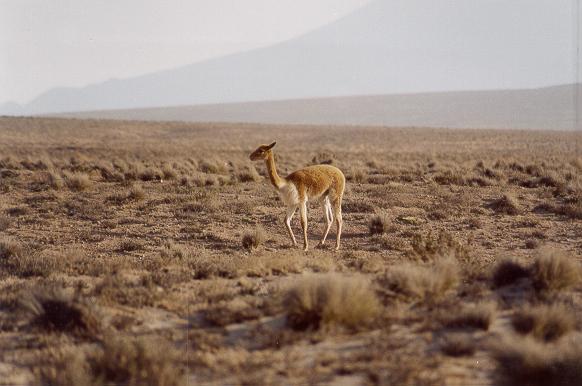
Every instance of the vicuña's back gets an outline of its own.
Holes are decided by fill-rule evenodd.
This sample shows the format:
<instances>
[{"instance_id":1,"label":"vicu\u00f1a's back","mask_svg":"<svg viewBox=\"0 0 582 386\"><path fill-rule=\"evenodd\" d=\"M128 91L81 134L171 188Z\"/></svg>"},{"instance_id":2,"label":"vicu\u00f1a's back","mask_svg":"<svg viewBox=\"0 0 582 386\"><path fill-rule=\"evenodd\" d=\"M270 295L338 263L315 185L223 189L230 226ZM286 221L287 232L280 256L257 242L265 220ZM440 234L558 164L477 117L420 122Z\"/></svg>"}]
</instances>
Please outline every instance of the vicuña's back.
<instances>
[{"instance_id":1,"label":"vicu\u00f1a's back","mask_svg":"<svg viewBox=\"0 0 582 386\"><path fill-rule=\"evenodd\" d=\"M330 200L334 197L343 195L345 184L345 178L342 172L336 167L329 165L315 165L300 169L288 175L285 179L289 182L294 184L298 191L300 199L305 195L306 200L314 200L326 196L330 196Z\"/></svg>"},{"instance_id":2,"label":"vicu\u00f1a's back","mask_svg":"<svg viewBox=\"0 0 582 386\"><path fill-rule=\"evenodd\" d=\"M304 238L304 250L308 250L307 229L307 212L306 205L308 201L322 200L326 223L326 228L321 242L323 246L335 215L337 226L336 250L339 250L342 224L341 203L345 186L345 177L339 169L330 165L315 165L306 167L296 171L283 178L279 177L276 168L272 149L276 143L269 145L260 145L250 156L250 160L264 160L268 170L271 183L277 190L282 200L287 205L287 214L285 220L285 224L294 245L298 245L290 225L291 220L297 208L300 207L301 221Z\"/></svg>"}]
</instances>

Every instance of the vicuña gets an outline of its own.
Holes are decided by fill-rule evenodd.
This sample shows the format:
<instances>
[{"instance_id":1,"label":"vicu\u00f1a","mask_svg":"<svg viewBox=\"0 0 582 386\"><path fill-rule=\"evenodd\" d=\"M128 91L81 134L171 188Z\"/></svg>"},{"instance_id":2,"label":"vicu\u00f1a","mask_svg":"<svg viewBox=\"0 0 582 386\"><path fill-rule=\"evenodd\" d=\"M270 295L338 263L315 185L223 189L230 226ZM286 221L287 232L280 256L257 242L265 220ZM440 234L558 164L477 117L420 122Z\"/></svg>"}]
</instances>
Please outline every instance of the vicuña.
<instances>
[{"instance_id":1,"label":"vicu\u00f1a","mask_svg":"<svg viewBox=\"0 0 582 386\"><path fill-rule=\"evenodd\" d=\"M326 222L326 228L321 241L321 246L325 242L335 216L337 227L336 245L335 249L339 250L342 227L342 219L341 204L345 186L345 177L339 169L330 165L315 165L306 167L293 172L286 177L282 178L278 175L272 149L276 145L276 141L269 145L261 145L250 155L250 159L254 161L261 160L265 161L271 183L275 187L287 209L285 224L294 246L298 246L291 227L291 220L298 207L300 212L304 243L304 250L308 250L307 227L307 202L320 200L323 204L324 217Z\"/></svg>"}]
</instances>

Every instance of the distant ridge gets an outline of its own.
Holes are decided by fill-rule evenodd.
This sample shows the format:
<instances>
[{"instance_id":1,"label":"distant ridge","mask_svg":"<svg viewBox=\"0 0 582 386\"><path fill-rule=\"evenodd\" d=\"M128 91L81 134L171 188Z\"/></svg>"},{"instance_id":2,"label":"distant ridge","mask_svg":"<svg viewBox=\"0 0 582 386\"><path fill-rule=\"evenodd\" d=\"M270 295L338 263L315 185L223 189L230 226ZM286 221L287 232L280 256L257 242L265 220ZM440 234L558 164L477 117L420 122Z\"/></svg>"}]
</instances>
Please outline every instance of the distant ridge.
<instances>
[{"instance_id":1,"label":"distant ridge","mask_svg":"<svg viewBox=\"0 0 582 386\"><path fill-rule=\"evenodd\" d=\"M410 0L403 1L375 0L340 19L296 38L265 47L129 78L115 79L76 88L56 88L49 90L23 106L7 104L0 106L0 114L28 115L67 112L173 106L191 106L205 104L339 97L322 103L308 120L321 119L321 107L340 105L359 109L368 108L371 115L387 117L395 111L375 97L365 99L371 106L341 97L352 95L381 95L454 90L519 89L569 83L572 71L570 17L567 10L551 2L544 3L543 12L537 7L528 7L525 0L514 2L492 1L464 1L450 2ZM442 110L438 101L448 102L447 98L424 96L420 100L429 104L426 108ZM354 119L352 110L342 116L342 121L357 123L367 122L362 112ZM415 113L420 112L416 100L398 96L399 100ZM446 125L457 125L458 115L436 123ZM287 102L268 105L271 110L288 106ZM310 107L297 102L303 114L309 115ZM456 105L462 106L464 102L451 95ZM374 118L373 123L394 122L381 119ZM233 107L233 120L241 116ZM255 120L256 115L251 114L243 120ZM473 114L474 108L467 106L467 114ZM408 115L403 115L407 122L414 123ZM556 36L555 40L547 41L546 36ZM270 119L264 111L260 119ZM516 24L517 18L529 21ZM464 94L472 100L471 94Z\"/></svg>"},{"instance_id":2,"label":"distant ridge","mask_svg":"<svg viewBox=\"0 0 582 386\"><path fill-rule=\"evenodd\" d=\"M529 129L571 130L575 128L575 85L565 85L538 89L487 91L471 91L393 95L350 96L346 97L299 99L292 100L183 106L156 108L92 111L56 115L64 117L138 120L220 122L245 122L270 123L344 125L399 126L416 126L462 128L504 128Z\"/></svg>"}]
</instances>

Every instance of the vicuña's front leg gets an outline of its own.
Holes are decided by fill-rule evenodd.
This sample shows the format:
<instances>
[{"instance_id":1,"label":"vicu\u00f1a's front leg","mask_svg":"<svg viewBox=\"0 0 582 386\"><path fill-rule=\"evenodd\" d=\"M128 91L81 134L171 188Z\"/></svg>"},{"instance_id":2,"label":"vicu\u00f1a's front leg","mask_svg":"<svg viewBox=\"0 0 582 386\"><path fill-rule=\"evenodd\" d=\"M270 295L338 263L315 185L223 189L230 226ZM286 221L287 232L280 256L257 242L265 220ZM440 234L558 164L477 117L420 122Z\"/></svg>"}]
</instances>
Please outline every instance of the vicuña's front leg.
<instances>
[{"instance_id":1,"label":"vicu\u00f1a's front leg","mask_svg":"<svg viewBox=\"0 0 582 386\"><path fill-rule=\"evenodd\" d=\"M306 201L305 201L300 204L300 208L301 222L303 232L304 244L304 251L308 251L307 227L307 210Z\"/></svg>"},{"instance_id":2,"label":"vicu\u00f1a's front leg","mask_svg":"<svg viewBox=\"0 0 582 386\"><path fill-rule=\"evenodd\" d=\"M296 206L292 206L287 209L286 217L285 220L285 224L288 232L291 238L292 242L294 246L297 246L297 243L291 227L291 221L294 214L297 208Z\"/></svg>"}]
</instances>

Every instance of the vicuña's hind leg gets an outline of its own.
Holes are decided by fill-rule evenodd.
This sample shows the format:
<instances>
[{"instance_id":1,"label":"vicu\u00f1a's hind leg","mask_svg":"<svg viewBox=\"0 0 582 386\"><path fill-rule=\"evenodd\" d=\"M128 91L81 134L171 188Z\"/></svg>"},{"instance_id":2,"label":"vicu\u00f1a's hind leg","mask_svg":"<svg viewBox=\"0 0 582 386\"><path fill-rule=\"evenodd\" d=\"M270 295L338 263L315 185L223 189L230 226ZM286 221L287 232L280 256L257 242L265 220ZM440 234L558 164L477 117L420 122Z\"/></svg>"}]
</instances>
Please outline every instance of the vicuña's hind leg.
<instances>
[{"instance_id":1,"label":"vicu\u00f1a's hind leg","mask_svg":"<svg viewBox=\"0 0 582 386\"><path fill-rule=\"evenodd\" d=\"M294 214L297 208L296 206L290 206L292 207L288 207L285 220L285 224L288 232L291 238L292 242L294 246L298 246L293 232L291 226L291 221Z\"/></svg>"},{"instance_id":2,"label":"vicu\u00f1a's hind leg","mask_svg":"<svg viewBox=\"0 0 582 386\"><path fill-rule=\"evenodd\" d=\"M324 232L323 237L321 241L321 245L324 245L325 242L330 229L333 222L333 216L332 211L331 204L329 200L329 197L325 197L323 204L324 218L326 222L326 228Z\"/></svg>"},{"instance_id":3,"label":"vicu\u00f1a's hind leg","mask_svg":"<svg viewBox=\"0 0 582 386\"><path fill-rule=\"evenodd\" d=\"M304 244L304 250L307 251L308 249L307 228L307 210L306 201L303 201L300 205L301 225L302 225Z\"/></svg>"},{"instance_id":4,"label":"vicu\u00f1a's hind leg","mask_svg":"<svg viewBox=\"0 0 582 386\"><path fill-rule=\"evenodd\" d=\"M342 222L343 224L341 209L341 197L339 197L333 200L333 209L337 226L337 228L336 245L335 250L339 250L342 228Z\"/></svg>"}]
</instances>

